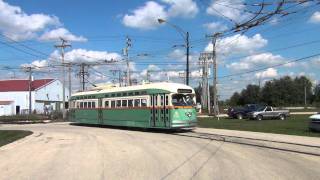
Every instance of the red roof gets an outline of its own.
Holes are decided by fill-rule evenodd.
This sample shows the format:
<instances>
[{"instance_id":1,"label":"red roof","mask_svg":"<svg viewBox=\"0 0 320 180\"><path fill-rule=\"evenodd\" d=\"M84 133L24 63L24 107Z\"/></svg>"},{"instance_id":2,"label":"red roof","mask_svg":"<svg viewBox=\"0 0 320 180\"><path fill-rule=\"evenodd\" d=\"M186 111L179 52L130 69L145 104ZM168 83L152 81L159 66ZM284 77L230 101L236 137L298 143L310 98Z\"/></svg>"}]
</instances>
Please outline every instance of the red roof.
<instances>
[{"instance_id":1,"label":"red roof","mask_svg":"<svg viewBox=\"0 0 320 180\"><path fill-rule=\"evenodd\" d=\"M0 92L18 91L28 91L29 89L29 80L0 80ZM32 81L31 86L31 90L34 90L39 88L52 82L55 79L40 79Z\"/></svg>"},{"instance_id":2,"label":"red roof","mask_svg":"<svg viewBox=\"0 0 320 180\"><path fill-rule=\"evenodd\" d=\"M14 101L0 101L0 105L9 105Z\"/></svg>"}]
</instances>

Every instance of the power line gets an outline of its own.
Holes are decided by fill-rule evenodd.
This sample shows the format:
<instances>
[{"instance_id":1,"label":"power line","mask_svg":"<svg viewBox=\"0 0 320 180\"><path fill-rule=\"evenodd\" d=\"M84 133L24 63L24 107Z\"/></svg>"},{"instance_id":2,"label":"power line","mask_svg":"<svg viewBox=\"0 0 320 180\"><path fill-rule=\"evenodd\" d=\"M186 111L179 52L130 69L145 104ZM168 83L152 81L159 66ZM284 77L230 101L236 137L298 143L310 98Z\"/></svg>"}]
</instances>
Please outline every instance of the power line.
<instances>
[{"instance_id":1,"label":"power line","mask_svg":"<svg viewBox=\"0 0 320 180\"><path fill-rule=\"evenodd\" d=\"M279 67L282 66L293 63L293 62L297 62L307 60L315 57L320 56L320 53L319 53L305 57L293 60L287 62L274 65L265 67L252 70L244 72L236 73L223 76L219 77L220 78L227 78L229 77L242 75L251 73L256 72L257 72L271 68Z\"/></svg>"}]
</instances>

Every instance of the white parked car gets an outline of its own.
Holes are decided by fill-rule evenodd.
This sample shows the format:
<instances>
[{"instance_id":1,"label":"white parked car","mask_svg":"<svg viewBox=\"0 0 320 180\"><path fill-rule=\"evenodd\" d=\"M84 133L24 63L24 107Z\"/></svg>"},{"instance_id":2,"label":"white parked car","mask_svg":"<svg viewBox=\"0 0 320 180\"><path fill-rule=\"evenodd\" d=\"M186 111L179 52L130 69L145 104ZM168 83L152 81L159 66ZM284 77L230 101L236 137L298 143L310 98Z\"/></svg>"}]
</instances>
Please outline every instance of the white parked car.
<instances>
[{"instance_id":1,"label":"white parked car","mask_svg":"<svg viewBox=\"0 0 320 180\"><path fill-rule=\"evenodd\" d=\"M319 113L314 115L313 115L309 117L310 120L309 125L309 129L313 131L320 131L320 115Z\"/></svg>"}]
</instances>

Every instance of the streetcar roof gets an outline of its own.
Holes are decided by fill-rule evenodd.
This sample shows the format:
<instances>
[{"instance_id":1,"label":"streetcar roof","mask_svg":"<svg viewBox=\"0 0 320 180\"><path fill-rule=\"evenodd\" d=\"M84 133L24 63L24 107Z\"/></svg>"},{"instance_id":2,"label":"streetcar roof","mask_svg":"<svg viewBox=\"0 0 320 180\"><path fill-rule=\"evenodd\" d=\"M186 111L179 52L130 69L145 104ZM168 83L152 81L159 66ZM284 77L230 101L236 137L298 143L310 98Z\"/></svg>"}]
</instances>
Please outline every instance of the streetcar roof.
<instances>
[{"instance_id":1,"label":"streetcar roof","mask_svg":"<svg viewBox=\"0 0 320 180\"><path fill-rule=\"evenodd\" d=\"M165 91L168 91L172 93L178 93L178 89L185 89L192 90L191 94L192 93L195 93L193 88L184 84L174 83L164 82L160 82L158 83L150 83L141 85L137 85L122 87L97 87L94 89L82 92L75 93L71 96L79 96L84 95L105 93L120 92L133 91L142 90L157 89Z\"/></svg>"}]
</instances>

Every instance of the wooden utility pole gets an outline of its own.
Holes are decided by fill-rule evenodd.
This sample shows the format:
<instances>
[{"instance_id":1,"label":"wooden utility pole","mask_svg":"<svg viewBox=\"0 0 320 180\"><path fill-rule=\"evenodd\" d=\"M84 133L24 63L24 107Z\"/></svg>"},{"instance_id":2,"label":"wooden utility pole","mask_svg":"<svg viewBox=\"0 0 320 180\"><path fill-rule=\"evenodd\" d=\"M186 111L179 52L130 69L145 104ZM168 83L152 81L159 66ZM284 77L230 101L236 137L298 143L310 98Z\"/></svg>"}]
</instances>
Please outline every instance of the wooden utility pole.
<instances>
[{"instance_id":1,"label":"wooden utility pole","mask_svg":"<svg viewBox=\"0 0 320 180\"><path fill-rule=\"evenodd\" d=\"M213 76L214 74L213 81L213 92L214 110L214 115L217 117L219 114L218 100L217 91L217 66L216 49L216 44L217 38L222 34L220 33L215 33L215 34L208 36L206 36L212 38L212 43L213 49L212 49L213 67ZM219 117L218 118L219 120Z\"/></svg>"},{"instance_id":2,"label":"wooden utility pole","mask_svg":"<svg viewBox=\"0 0 320 180\"><path fill-rule=\"evenodd\" d=\"M29 94L29 110L28 108L29 112L28 110L29 115L32 114L32 96L31 98L32 94L32 67L30 66L31 67L27 67L27 71L29 74L28 88Z\"/></svg>"},{"instance_id":3,"label":"wooden utility pole","mask_svg":"<svg viewBox=\"0 0 320 180\"><path fill-rule=\"evenodd\" d=\"M63 72L62 74L63 78L62 76L63 82L63 91L62 89L63 99L62 97L63 101L62 109L63 111L63 119L67 118L64 116L66 116L65 109L65 78L66 80L65 73L65 64L64 60L65 48L70 47L72 46L69 44L67 44L67 40L66 40L62 38L60 38L61 42L61 44L59 45L55 45L55 48L59 48L61 50L61 54L62 68L62 72ZM71 81L71 78L70 79Z\"/></svg>"}]
</instances>

